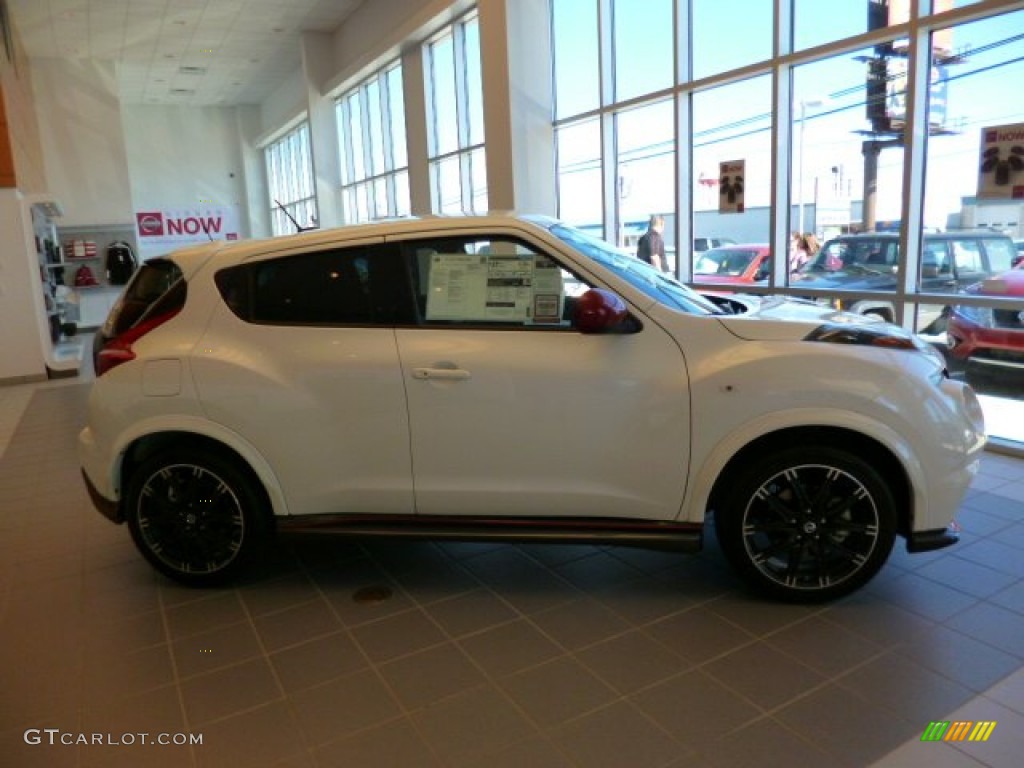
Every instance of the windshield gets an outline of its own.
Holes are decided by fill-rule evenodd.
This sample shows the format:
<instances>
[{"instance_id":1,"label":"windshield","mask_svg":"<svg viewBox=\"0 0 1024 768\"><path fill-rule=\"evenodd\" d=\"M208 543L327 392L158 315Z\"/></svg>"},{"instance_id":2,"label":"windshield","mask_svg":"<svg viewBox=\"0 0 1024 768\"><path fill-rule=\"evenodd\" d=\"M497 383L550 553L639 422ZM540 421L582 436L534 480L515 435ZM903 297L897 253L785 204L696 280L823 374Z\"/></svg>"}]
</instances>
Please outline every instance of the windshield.
<instances>
[{"instance_id":1,"label":"windshield","mask_svg":"<svg viewBox=\"0 0 1024 768\"><path fill-rule=\"evenodd\" d=\"M746 271L758 253L756 250L723 248L709 250L702 253L693 268L696 274L707 275L715 274L719 275L740 276Z\"/></svg>"},{"instance_id":2,"label":"windshield","mask_svg":"<svg viewBox=\"0 0 1024 768\"><path fill-rule=\"evenodd\" d=\"M656 301L671 308L692 314L707 315L724 313L703 297L677 281L671 276L597 238L565 225L559 224L551 227L550 232L579 253L600 265Z\"/></svg>"}]
</instances>

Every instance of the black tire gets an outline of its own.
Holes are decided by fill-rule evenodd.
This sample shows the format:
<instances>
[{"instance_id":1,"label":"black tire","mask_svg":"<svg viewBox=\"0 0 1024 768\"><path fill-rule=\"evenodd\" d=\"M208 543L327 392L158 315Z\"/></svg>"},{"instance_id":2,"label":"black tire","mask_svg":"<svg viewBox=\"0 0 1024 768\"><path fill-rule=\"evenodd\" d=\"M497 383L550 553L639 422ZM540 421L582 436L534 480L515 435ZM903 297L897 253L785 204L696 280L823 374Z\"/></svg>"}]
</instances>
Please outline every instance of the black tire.
<instances>
[{"instance_id":1,"label":"black tire","mask_svg":"<svg viewBox=\"0 0 1024 768\"><path fill-rule=\"evenodd\" d=\"M125 498L125 513L134 543L146 559L160 572L181 583L193 586L208 586L224 583L236 575L266 541L269 528L269 514L255 480L234 461L208 449L182 447L164 451L149 458L136 469L129 482Z\"/></svg>"},{"instance_id":2,"label":"black tire","mask_svg":"<svg viewBox=\"0 0 1024 768\"><path fill-rule=\"evenodd\" d=\"M836 447L808 445L786 449L758 458L726 479L727 487L715 512L716 535L725 556L744 581L761 594L789 602L816 602L835 599L858 589L874 577L889 556L896 535L896 507L893 497L879 473L860 457Z\"/></svg>"}]
</instances>

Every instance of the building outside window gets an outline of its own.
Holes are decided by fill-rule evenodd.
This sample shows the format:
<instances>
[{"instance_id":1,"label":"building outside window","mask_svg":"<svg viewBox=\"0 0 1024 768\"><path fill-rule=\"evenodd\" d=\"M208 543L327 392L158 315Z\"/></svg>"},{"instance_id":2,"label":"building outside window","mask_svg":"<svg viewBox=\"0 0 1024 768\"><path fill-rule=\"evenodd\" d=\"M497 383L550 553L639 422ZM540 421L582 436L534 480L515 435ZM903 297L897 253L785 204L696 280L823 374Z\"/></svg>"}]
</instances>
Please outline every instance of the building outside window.
<instances>
[{"instance_id":1,"label":"building outside window","mask_svg":"<svg viewBox=\"0 0 1024 768\"><path fill-rule=\"evenodd\" d=\"M565 220L593 231L632 253L650 214L666 216L665 238L678 276L713 289L716 279L697 270L703 248L731 242L769 248L775 265L749 291L795 295L846 308L864 308L921 333L947 355L953 376L968 378L983 396L992 436L1024 442L1024 395L1024 299L999 280L1011 239L1024 240L1024 188L1024 141L1024 103L1008 85L1024 77L1024 11L1011 0L906 2L898 0L653 0L642 5L621 0L551 0L558 214ZM790 236L810 232L820 241L857 232L891 233L893 257L872 280L809 280L788 270ZM1008 238L990 245L990 237L971 251L960 239L941 246L936 234L982 229ZM961 315L949 331L943 313Z\"/></svg>"},{"instance_id":2,"label":"building outside window","mask_svg":"<svg viewBox=\"0 0 1024 768\"><path fill-rule=\"evenodd\" d=\"M428 147L432 195L432 209L438 213L485 212L488 205L484 135L479 23L474 13L448 27L429 41L425 49L428 98Z\"/></svg>"},{"instance_id":3,"label":"building outside window","mask_svg":"<svg viewBox=\"0 0 1024 768\"><path fill-rule=\"evenodd\" d=\"M402 71L400 63L382 70L337 100L336 112L341 163L342 193L345 221L351 223L392 216L401 216L410 214L410 202Z\"/></svg>"},{"instance_id":4,"label":"building outside window","mask_svg":"<svg viewBox=\"0 0 1024 768\"><path fill-rule=\"evenodd\" d=\"M317 227L318 218L314 186L308 122L304 122L265 148L265 157L272 231L275 236L294 233L299 228Z\"/></svg>"}]
</instances>

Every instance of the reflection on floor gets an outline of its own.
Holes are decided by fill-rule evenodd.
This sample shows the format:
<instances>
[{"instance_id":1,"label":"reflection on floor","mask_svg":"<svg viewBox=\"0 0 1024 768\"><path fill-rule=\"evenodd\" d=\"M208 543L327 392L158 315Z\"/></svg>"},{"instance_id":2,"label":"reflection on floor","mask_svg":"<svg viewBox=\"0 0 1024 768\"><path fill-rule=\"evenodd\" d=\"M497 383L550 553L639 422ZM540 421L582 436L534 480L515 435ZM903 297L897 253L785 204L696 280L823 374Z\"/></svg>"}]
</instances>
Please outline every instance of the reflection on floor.
<instances>
[{"instance_id":1,"label":"reflection on floor","mask_svg":"<svg viewBox=\"0 0 1024 768\"><path fill-rule=\"evenodd\" d=\"M265 568L234 588L209 591L183 589L155 575L136 553L124 528L111 525L91 509L78 475L74 448L87 390L81 383L0 389L0 548L0 764L7 766L282 766L488 766L864 766L1017 766L1024 748L1024 462L990 453L962 509L963 541L951 550L912 557L898 550L875 582L856 596L828 606L794 607L750 600L739 588L714 547L694 557L605 547L387 543L355 544L327 538L281 542ZM925 729L934 721L995 722L987 742L921 742ZM198 738L201 744L144 745L142 741Z\"/></svg>"}]
</instances>

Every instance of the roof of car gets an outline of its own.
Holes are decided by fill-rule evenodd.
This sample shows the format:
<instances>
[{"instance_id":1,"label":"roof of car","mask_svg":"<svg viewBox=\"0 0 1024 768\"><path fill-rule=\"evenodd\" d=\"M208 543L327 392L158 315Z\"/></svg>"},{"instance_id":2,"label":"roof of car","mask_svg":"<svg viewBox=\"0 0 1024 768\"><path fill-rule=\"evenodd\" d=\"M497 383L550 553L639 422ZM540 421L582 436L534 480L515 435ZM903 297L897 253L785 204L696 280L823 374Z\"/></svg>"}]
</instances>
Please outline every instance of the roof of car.
<instances>
[{"instance_id":1,"label":"roof of car","mask_svg":"<svg viewBox=\"0 0 1024 768\"><path fill-rule=\"evenodd\" d=\"M342 241L356 241L392 235L402 235L415 233L434 234L500 227L524 229L530 226L546 229L557 223L556 219L544 216L499 211L482 214L452 215L431 215L419 217L403 217L315 230L281 236L233 241L217 241L175 250L165 255L178 264L187 277L212 257L229 261L241 261L270 252L279 252Z\"/></svg>"},{"instance_id":2,"label":"roof of car","mask_svg":"<svg viewBox=\"0 0 1024 768\"><path fill-rule=\"evenodd\" d=\"M1007 235L1000 232L989 230L954 230L943 232L924 232L923 237L927 239L954 239L964 237L975 237L1009 239ZM830 241L843 240L855 240L886 239L899 240L900 232L887 232L868 232L838 235L830 239Z\"/></svg>"}]
</instances>

